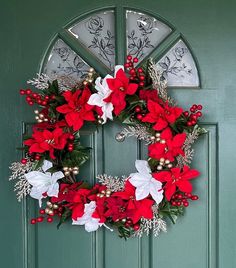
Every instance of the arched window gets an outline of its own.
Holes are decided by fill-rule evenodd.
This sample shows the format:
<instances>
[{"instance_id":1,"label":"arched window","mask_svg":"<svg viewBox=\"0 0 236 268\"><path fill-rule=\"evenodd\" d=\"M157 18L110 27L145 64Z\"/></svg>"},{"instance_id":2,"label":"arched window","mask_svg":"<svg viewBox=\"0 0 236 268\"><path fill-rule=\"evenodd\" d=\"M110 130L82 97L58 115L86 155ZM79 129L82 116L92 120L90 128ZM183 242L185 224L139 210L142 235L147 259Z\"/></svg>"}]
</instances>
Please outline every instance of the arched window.
<instances>
[{"instance_id":1,"label":"arched window","mask_svg":"<svg viewBox=\"0 0 236 268\"><path fill-rule=\"evenodd\" d=\"M123 56L130 54L140 59L139 64L144 63L150 56L154 59L157 66L163 70L163 75L167 79L169 87L200 87L200 80L196 62L190 49L183 37L174 27L161 18L135 10L125 9L121 11L109 9L91 13L78 19L67 26L56 36L47 53L42 65L42 71L52 78L65 75L70 76L76 80L80 80L88 71L90 67L95 67L102 75L113 71L115 64L122 63L117 61L119 52L123 50Z\"/></svg>"}]
</instances>

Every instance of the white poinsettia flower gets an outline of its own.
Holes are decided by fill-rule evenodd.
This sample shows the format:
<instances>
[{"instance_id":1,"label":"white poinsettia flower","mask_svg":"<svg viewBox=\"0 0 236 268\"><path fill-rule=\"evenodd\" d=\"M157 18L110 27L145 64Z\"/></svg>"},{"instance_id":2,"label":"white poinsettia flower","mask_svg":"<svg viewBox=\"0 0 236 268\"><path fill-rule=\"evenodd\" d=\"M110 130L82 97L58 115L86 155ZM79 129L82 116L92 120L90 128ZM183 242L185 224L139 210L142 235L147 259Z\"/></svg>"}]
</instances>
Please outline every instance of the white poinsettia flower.
<instances>
[{"instance_id":1,"label":"white poinsettia flower","mask_svg":"<svg viewBox=\"0 0 236 268\"><path fill-rule=\"evenodd\" d=\"M88 104L93 105L97 105L95 106L101 107L103 114L102 113L103 124L105 124L107 120L108 119L113 120L112 112L114 108L113 104L109 102L110 103L105 102L104 99L106 99L110 95L112 91L109 88L106 80L108 79L106 78L113 78L109 75L108 75L102 80L99 76L95 81L95 87L97 91L97 93L92 94L89 99L88 102Z\"/></svg>"},{"instance_id":2,"label":"white poinsettia flower","mask_svg":"<svg viewBox=\"0 0 236 268\"><path fill-rule=\"evenodd\" d=\"M89 202L91 203L85 204L84 214L82 217L78 217L77 220L73 220L72 225L85 225L85 230L88 232L96 231L99 227L103 225L103 223L99 223L99 219L97 218L93 218L92 215L94 212L96 208L96 202L94 201Z\"/></svg>"},{"instance_id":3,"label":"white poinsettia flower","mask_svg":"<svg viewBox=\"0 0 236 268\"><path fill-rule=\"evenodd\" d=\"M32 171L26 174L25 175L25 176L27 180L32 186L30 194L30 196L34 198L39 200L39 206L41 207L42 202L42 198L46 197L42 194L47 193L47 196L53 197L57 197L58 196L59 188L58 180L64 177L64 175L61 171L53 173L47 172L47 170L51 168L53 166L51 162L46 160L45 159L42 168L43 172L36 171Z\"/></svg>"},{"instance_id":4,"label":"white poinsettia flower","mask_svg":"<svg viewBox=\"0 0 236 268\"><path fill-rule=\"evenodd\" d=\"M150 194L152 197L156 202L158 204L162 201L163 197L162 183L158 181L154 178L152 177L151 170L147 161L143 160L136 160L135 165L136 168L138 172L130 174L130 178L129 180L132 185L136 187L135 195L136 199L137 200L141 200L145 198Z\"/></svg>"}]
</instances>

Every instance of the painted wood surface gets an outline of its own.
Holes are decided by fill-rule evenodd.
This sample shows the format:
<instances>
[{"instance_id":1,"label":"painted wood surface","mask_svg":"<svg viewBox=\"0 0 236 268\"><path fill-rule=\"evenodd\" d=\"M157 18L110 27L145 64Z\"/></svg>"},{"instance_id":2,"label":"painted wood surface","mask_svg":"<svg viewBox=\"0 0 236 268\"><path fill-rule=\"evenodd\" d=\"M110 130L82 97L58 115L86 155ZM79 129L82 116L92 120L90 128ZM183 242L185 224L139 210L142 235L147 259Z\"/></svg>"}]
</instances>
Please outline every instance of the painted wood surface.
<instances>
[{"instance_id":1,"label":"painted wood surface","mask_svg":"<svg viewBox=\"0 0 236 268\"><path fill-rule=\"evenodd\" d=\"M1 142L0 166L2 173L0 183L0 209L1 213L0 230L0 267L15 268L44 268L48 267L67 268L134 268L174 268L178 267L187 268L236 268L236 236L235 232L236 210L234 204L236 188L235 166L236 100L236 65L235 60L236 40L235 31L236 25L235 12L236 4L233 0L219 1L201 0L197 1L151 0L125 0L70 1L54 0L30 1L2 0L0 12L1 38L0 86ZM190 103L201 103L205 108L204 126L209 130L208 134L196 144L194 167L200 169L202 177L194 182L194 187L199 194L200 200L192 204L185 216L179 220L176 226L169 225L168 234L162 234L159 238L147 237L140 239L131 239L125 242L109 231L101 230L93 234L86 233L82 227L77 227L66 224L58 231L55 224L43 224L36 226L29 225L29 220L34 214L37 207L33 201L27 201L22 204L17 203L11 184L8 180L8 168L9 163L20 158L20 154L15 148L19 146L22 135L34 118L31 110L18 95L18 90L25 87L25 81L34 76L39 70L50 42L58 32L62 39L70 43L71 47L102 74L106 73L106 68L80 46L63 30L63 26L70 24L72 20L87 13L105 7L114 7L116 11L117 63L122 63L125 56L124 8L130 8L149 12L163 18L174 26L175 30L151 55L157 59L182 35L188 42L198 62L201 79L201 89L182 88L169 90L186 109ZM128 139L122 143L117 143L114 138L121 126L109 123L98 132L94 128L88 127L83 130L83 138L85 143L93 148L90 162L83 167L81 176L92 182L96 174L102 172L119 175L132 173L134 160L138 157L145 158L145 148L134 139Z\"/></svg>"}]
</instances>

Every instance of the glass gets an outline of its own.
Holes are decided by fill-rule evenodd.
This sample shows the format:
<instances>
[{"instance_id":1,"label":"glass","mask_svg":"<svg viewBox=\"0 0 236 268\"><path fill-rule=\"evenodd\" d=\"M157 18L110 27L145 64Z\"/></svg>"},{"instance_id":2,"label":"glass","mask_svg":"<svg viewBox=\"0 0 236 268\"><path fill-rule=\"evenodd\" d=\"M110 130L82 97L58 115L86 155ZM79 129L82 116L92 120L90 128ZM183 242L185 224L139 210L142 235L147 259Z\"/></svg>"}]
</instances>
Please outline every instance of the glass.
<instances>
[{"instance_id":1,"label":"glass","mask_svg":"<svg viewBox=\"0 0 236 268\"><path fill-rule=\"evenodd\" d=\"M199 87L199 78L198 73L195 62L189 50L184 41L180 40L158 61L157 66L162 68L163 72L163 76L168 80L168 86L175 87Z\"/></svg>"},{"instance_id":2,"label":"glass","mask_svg":"<svg viewBox=\"0 0 236 268\"><path fill-rule=\"evenodd\" d=\"M70 33L80 41L84 45L101 61L110 69L114 69L115 61L115 30L114 23L115 25L114 11L107 11L105 12L97 13L75 24L75 25L68 29Z\"/></svg>"},{"instance_id":3,"label":"glass","mask_svg":"<svg viewBox=\"0 0 236 268\"><path fill-rule=\"evenodd\" d=\"M83 61L81 57L76 54L65 42L60 39L58 39L55 43L49 55L48 60L44 68L44 73L46 73L49 77L53 79L62 76L69 76L75 80L75 81L79 81L82 78L86 77L90 67L89 67L87 63Z\"/></svg>"},{"instance_id":4,"label":"glass","mask_svg":"<svg viewBox=\"0 0 236 268\"><path fill-rule=\"evenodd\" d=\"M128 54L133 55L131 56L137 57L141 60L150 54L152 50L156 48L171 32L171 28L162 22L152 17L142 13L131 11L126 11L126 22L127 44L127 48Z\"/></svg>"}]
</instances>

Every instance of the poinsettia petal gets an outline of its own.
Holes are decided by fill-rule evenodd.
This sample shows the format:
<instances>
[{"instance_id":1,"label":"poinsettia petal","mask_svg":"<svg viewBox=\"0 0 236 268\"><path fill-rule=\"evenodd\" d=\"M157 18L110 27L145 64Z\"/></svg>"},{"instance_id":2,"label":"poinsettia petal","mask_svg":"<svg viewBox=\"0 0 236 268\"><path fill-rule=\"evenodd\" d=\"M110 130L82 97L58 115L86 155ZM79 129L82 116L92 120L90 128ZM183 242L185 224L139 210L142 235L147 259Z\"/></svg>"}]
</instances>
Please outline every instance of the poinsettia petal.
<instances>
[{"instance_id":1,"label":"poinsettia petal","mask_svg":"<svg viewBox=\"0 0 236 268\"><path fill-rule=\"evenodd\" d=\"M48 184L49 181L50 183L51 177L50 173L47 173L45 174L41 172L37 171L32 171L27 173L26 172L25 177L29 183L33 186L37 186L36 187L42 186Z\"/></svg>"},{"instance_id":2,"label":"poinsettia petal","mask_svg":"<svg viewBox=\"0 0 236 268\"><path fill-rule=\"evenodd\" d=\"M168 126L168 125L167 121L161 118L158 118L158 119L156 123L153 127L153 129L158 131L162 130Z\"/></svg>"},{"instance_id":3,"label":"poinsettia petal","mask_svg":"<svg viewBox=\"0 0 236 268\"><path fill-rule=\"evenodd\" d=\"M88 112L83 113L83 120L90 121L95 121L95 119L94 115L92 111L88 111Z\"/></svg>"},{"instance_id":4,"label":"poinsettia petal","mask_svg":"<svg viewBox=\"0 0 236 268\"><path fill-rule=\"evenodd\" d=\"M150 193L150 189L149 184L144 184L136 188L135 195L136 200L138 201L146 198Z\"/></svg>"},{"instance_id":5,"label":"poinsettia petal","mask_svg":"<svg viewBox=\"0 0 236 268\"><path fill-rule=\"evenodd\" d=\"M176 185L171 182L167 182L167 184L165 186L165 195L168 201L170 201L171 197L172 197L176 190Z\"/></svg>"},{"instance_id":6,"label":"poinsettia petal","mask_svg":"<svg viewBox=\"0 0 236 268\"><path fill-rule=\"evenodd\" d=\"M95 93L91 95L88 101L88 104L92 105L96 105L97 106L102 107L104 103L103 100L103 96L96 93Z\"/></svg>"},{"instance_id":7,"label":"poinsettia petal","mask_svg":"<svg viewBox=\"0 0 236 268\"><path fill-rule=\"evenodd\" d=\"M45 172L53 166L52 162L48 161L49 160L44 160L42 168L43 171Z\"/></svg>"},{"instance_id":8,"label":"poinsettia petal","mask_svg":"<svg viewBox=\"0 0 236 268\"><path fill-rule=\"evenodd\" d=\"M60 106L59 106L55 109L60 113L65 114L70 112L74 110L67 104L65 104Z\"/></svg>"},{"instance_id":9,"label":"poinsettia petal","mask_svg":"<svg viewBox=\"0 0 236 268\"><path fill-rule=\"evenodd\" d=\"M56 181L65 177L63 173L64 172L59 171L58 172L54 172L52 175L52 179L51 177L52 183L58 182Z\"/></svg>"},{"instance_id":10,"label":"poinsettia petal","mask_svg":"<svg viewBox=\"0 0 236 268\"><path fill-rule=\"evenodd\" d=\"M163 197L163 190L161 190L162 188L162 183L153 179L152 182L152 187L150 187L150 193L153 199L155 200L156 204L158 204L162 201Z\"/></svg>"},{"instance_id":11,"label":"poinsettia petal","mask_svg":"<svg viewBox=\"0 0 236 268\"><path fill-rule=\"evenodd\" d=\"M91 220L86 222L85 225L85 230L88 232L92 232L97 230L102 224L99 223L99 219L91 218Z\"/></svg>"},{"instance_id":12,"label":"poinsettia petal","mask_svg":"<svg viewBox=\"0 0 236 268\"><path fill-rule=\"evenodd\" d=\"M180 190L184 192L191 193L192 191L192 187L191 183L187 180L181 180L177 182L176 183L176 184Z\"/></svg>"},{"instance_id":13,"label":"poinsettia petal","mask_svg":"<svg viewBox=\"0 0 236 268\"><path fill-rule=\"evenodd\" d=\"M152 177L161 182L167 182L172 180L171 177L171 173L168 171L162 171L160 172L152 173Z\"/></svg>"},{"instance_id":14,"label":"poinsettia petal","mask_svg":"<svg viewBox=\"0 0 236 268\"><path fill-rule=\"evenodd\" d=\"M182 134L178 134L174 136L173 141L173 145L176 147L182 147L186 139L186 133L180 133Z\"/></svg>"},{"instance_id":15,"label":"poinsettia petal","mask_svg":"<svg viewBox=\"0 0 236 268\"><path fill-rule=\"evenodd\" d=\"M122 70L124 73L124 66L122 65L116 65L115 68L114 75L117 76L118 71Z\"/></svg>"},{"instance_id":16,"label":"poinsettia petal","mask_svg":"<svg viewBox=\"0 0 236 268\"><path fill-rule=\"evenodd\" d=\"M57 183L53 183L55 184L50 185L47 191L47 195L51 197L58 197L59 189L59 184Z\"/></svg>"},{"instance_id":17,"label":"poinsettia petal","mask_svg":"<svg viewBox=\"0 0 236 268\"><path fill-rule=\"evenodd\" d=\"M171 129L169 127L165 129L164 129L161 134L161 139L168 140L172 139L172 135L173 137Z\"/></svg>"},{"instance_id":18,"label":"poinsettia petal","mask_svg":"<svg viewBox=\"0 0 236 268\"><path fill-rule=\"evenodd\" d=\"M184 166L183 171L183 173L181 175L182 179L186 180L191 179L193 179L199 176L200 174L200 172L199 171L194 169L190 169L188 166Z\"/></svg>"},{"instance_id":19,"label":"poinsettia petal","mask_svg":"<svg viewBox=\"0 0 236 268\"><path fill-rule=\"evenodd\" d=\"M34 144L30 146L29 151L31 153L36 153L34 152L43 153L45 150L43 148L42 149L38 143L34 143Z\"/></svg>"},{"instance_id":20,"label":"poinsettia petal","mask_svg":"<svg viewBox=\"0 0 236 268\"><path fill-rule=\"evenodd\" d=\"M132 83L131 82L128 86L126 93L129 95L132 95L136 93L134 92L136 92L138 88L138 84Z\"/></svg>"},{"instance_id":21,"label":"poinsettia petal","mask_svg":"<svg viewBox=\"0 0 236 268\"><path fill-rule=\"evenodd\" d=\"M151 175L147 174L148 175L144 175L139 173L133 173L128 177L130 177L129 181L132 185L136 187L140 187L145 184L148 184L151 178Z\"/></svg>"}]
</instances>

